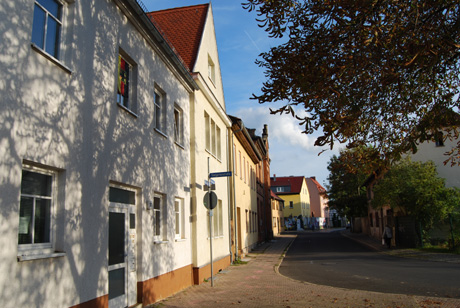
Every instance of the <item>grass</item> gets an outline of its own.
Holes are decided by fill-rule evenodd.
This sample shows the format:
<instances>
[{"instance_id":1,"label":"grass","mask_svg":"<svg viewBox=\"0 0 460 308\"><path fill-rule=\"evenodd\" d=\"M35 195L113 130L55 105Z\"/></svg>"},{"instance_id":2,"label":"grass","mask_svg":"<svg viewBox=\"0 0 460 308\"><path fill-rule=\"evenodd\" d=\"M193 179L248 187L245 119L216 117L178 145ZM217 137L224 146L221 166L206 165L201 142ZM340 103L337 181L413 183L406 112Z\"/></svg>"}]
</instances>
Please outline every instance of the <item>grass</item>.
<instances>
[{"instance_id":1,"label":"grass","mask_svg":"<svg viewBox=\"0 0 460 308\"><path fill-rule=\"evenodd\" d=\"M459 254L460 254L460 249L458 248L454 251L450 250L446 245L428 245L430 244L426 245L422 248L417 248L417 250L425 252L440 253Z\"/></svg>"},{"instance_id":2,"label":"grass","mask_svg":"<svg viewBox=\"0 0 460 308\"><path fill-rule=\"evenodd\" d=\"M248 263L248 261L243 261L240 259L238 259L234 261L233 264L233 265L237 266L238 265L243 265Z\"/></svg>"}]
</instances>

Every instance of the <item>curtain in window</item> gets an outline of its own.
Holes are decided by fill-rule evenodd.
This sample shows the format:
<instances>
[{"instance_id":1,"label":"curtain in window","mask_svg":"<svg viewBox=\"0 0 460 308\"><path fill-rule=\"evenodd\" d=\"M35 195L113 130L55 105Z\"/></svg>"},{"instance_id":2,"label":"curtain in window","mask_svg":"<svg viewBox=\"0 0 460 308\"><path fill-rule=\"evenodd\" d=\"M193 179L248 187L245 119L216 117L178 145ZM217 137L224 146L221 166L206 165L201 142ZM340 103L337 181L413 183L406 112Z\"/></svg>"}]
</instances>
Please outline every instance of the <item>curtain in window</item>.
<instances>
[{"instance_id":1,"label":"curtain in window","mask_svg":"<svg viewBox=\"0 0 460 308\"><path fill-rule=\"evenodd\" d=\"M128 84L129 68L129 64L120 56L119 55L118 68L118 75L119 73L118 82L118 94L123 95L121 96L127 97L128 93Z\"/></svg>"}]
</instances>

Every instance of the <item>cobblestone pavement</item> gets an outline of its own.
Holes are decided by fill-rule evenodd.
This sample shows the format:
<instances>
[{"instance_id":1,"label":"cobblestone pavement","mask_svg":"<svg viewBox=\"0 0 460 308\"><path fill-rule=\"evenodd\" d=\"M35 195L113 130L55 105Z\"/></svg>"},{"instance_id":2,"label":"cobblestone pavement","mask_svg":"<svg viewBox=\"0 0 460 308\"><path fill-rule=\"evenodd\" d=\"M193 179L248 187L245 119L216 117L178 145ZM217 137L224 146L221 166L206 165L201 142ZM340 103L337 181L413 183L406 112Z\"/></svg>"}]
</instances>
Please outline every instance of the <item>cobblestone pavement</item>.
<instances>
[{"instance_id":1,"label":"cobblestone pavement","mask_svg":"<svg viewBox=\"0 0 460 308\"><path fill-rule=\"evenodd\" d=\"M412 307L451 307L460 308L460 300L456 299L413 296L398 294L391 294L336 288L297 281L278 274L278 267L282 260L285 251L297 235L292 233L278 236L273 241L263 244L249 254L247 264L233 265L215 276L213 288L209 282L196 286L192 286L172 296L149 307L198 307L202 308L211 307L280 307L284 308L305 307L397 307L401 308ZM347 236L354 236L348 232Z\"/></svg>"}]
</instances>

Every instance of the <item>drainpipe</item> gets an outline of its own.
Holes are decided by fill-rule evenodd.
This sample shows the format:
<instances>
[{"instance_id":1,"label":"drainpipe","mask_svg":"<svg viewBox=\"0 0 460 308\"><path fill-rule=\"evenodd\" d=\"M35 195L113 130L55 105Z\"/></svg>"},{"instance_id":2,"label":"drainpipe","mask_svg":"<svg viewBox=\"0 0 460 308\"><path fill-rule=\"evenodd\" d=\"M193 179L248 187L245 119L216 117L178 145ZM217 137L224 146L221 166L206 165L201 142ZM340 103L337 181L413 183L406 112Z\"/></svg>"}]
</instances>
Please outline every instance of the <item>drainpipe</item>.
<instances>
[{"instance_id":1,"label":"drainpipe","mask_svg":"<svg viewBox=\"0 0 460 308\"><path fill-rule=\"evenodd\" d=\"M231 215L231 201L231 185L230 181L227 176L227 181L228 201L228 216L230 219ZM231 227L230 220L229 223L228 227L229 237L229 250L231 258L231 263L235 262L234 261L234 257L231 250L232 242ZM228 146L228 142L229 140L228 129L226 138L227 142L227 150L226 152L228 169L226 170L230 169L231 164L229 160L229 151L233 149L233 145L232 143L229 150ZM232 170L232 175L234 172L234 170Z\"/></svg>"}]
</instances>

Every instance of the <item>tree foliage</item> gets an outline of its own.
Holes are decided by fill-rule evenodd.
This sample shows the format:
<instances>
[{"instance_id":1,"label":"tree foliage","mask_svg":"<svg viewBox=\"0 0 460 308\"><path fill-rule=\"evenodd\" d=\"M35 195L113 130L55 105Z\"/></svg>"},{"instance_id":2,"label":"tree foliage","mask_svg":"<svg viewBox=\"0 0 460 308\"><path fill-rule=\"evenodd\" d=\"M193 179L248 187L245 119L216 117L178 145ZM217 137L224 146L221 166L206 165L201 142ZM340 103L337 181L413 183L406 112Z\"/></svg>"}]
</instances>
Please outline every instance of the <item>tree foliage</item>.
<instances>
[{"instance_id":1,"label":"tree foliage","mask_svg":"<svg viewBox=\"0 0 460 308\"><path fill-rule=\"evenodd\" d=\"M413 162L407 158L394 165L378 183L374 187L374 198L372 201L372 205L377 208L384 206L389 206L402 212L407 215L415 217L428 230L434 222L439 221L447 217L447 215L460 206L460 191L457 189L445 187L445 180L439 177L433 162Z\"/></svg>"},{"instance_id":2,"label":"tree foliage","mask_svg":"<svg viewBox=\"0 0 460 308\"><path fill-rule=\"evenodd\" d=\"M366 190L363 185L367 178L377 170L371 158L377 153L371 148L359 147L352 150L345 150L341 151L339 156L333 155L329 162L328 167L329 172L327 191L329 202L329 207L334 208L338 211L340 215L350 217L363 217L367 216L367 201Z\"/></svg>"},{"instance_id":3,"label":"tree foliage","mask_svg":"<svg viewBox=\"0 0 460 308\"><path fill-rule=\"evenodd\" d=\"M259 26L265 28L270 37L286 37L287 41L261 54L261 58L255 62L265 70L267 79L261 90L262 94L253 96L259 103L284 102L284 106L271 112L275 114L291 113L305 128L304 133L311 134L316 131L321 133L314 145L333 147L336 142L345 143L351 148L362 145L371 145L379 152L379 159L391 162L400 158L402 152L415 151L418 143L425 140L433 139L437 130L444 130L448 138L458 137L458 121L460 78L460 4L458 0L409 0L405 1L383 0L247 0L242 6L248 11L257 11ZM449 154L452 164L460 163L460 142ZM307 116L301 118L293 110L300 107L307 111Z\"/></svg>"}]
</instances>

